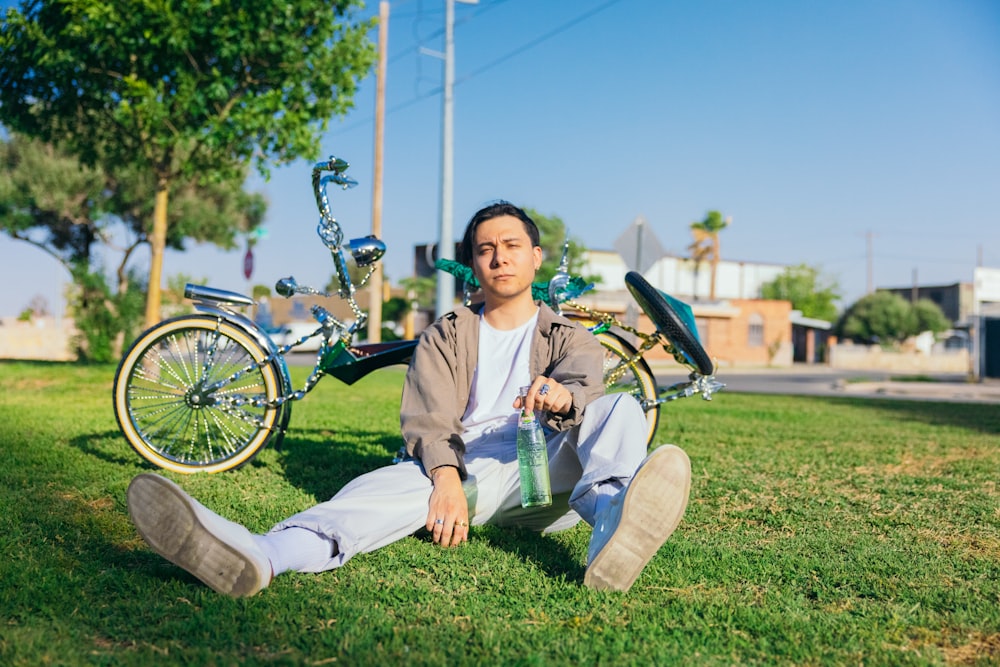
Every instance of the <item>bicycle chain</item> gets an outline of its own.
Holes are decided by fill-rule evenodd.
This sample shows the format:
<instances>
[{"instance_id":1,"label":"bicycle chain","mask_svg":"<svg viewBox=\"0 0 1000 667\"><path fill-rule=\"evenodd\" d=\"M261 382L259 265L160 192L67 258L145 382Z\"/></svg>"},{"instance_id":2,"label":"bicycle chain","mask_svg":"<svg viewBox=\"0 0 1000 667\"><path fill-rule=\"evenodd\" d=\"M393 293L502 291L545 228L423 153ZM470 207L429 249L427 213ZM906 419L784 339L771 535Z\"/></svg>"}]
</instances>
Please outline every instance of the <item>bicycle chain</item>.
<instances>
[{"instance_id":1,"label":"bicycle chain","mask_svg":"<svg viewBox=\"0 0 1000 667\"><path fill-rule=\"evenodd\" d=\"M603 324L616 327L635 336L643 341L634 356L626 362L630 365L635 364L645 353L658 345L662 345L665 351L673 357L676 362L688 368L692 368L690 363L668 338L667 340L658 329L652 334L648 334L622 322L617 318L609 313L595 310L572 300L566 300L564 304L581 311Z\"/></svg>"}]
</instances>

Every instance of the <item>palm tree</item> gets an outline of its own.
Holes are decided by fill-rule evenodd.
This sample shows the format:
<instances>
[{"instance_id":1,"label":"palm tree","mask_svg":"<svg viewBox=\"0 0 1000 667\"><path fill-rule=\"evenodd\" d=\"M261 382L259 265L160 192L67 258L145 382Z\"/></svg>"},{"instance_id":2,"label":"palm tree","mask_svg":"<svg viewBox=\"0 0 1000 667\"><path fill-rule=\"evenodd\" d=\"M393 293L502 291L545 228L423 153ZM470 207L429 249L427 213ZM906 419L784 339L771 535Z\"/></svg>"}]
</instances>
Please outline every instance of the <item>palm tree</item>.
<instances>
[{"instance_id":1,"label":"palm tree","mask_svg":"<svg viewBox=\"0 0 1000 667\"><path fill-rule=\"evenodd\" d=\"M723 219L721 212L713 210L708 212L705 218L700 222L692 222L690 226L694 241L688 248L695 263L695 283L697 283L697 276L700 263L707 258L711 264L710 293L709 300L715 300L716 294L716 286L717 268L721 257L720 252L719 232L726 228L731 222L731 216Z\"/></svg>"}]
</instances>

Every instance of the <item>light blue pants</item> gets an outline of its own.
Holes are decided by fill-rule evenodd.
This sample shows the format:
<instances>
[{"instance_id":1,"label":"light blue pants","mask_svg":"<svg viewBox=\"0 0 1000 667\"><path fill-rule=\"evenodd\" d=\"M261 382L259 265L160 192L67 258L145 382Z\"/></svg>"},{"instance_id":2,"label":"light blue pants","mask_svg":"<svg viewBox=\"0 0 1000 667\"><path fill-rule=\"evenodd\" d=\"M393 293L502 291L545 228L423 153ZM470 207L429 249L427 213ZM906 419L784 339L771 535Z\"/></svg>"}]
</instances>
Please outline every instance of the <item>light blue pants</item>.
<instances>
[{"instance_id":1,"label":"light blue pants","mask_svg":"<svg viewBox=\"0 0 1000 667\"><path fill-rule=\"evenodd\" d=\"M484 437L468 443L465 461L469 477L463 484L468 499L471 525L516 525L548 533L568 529L582 519L592 525L601 491L625 486L646 455L646 421L642 409L631 396L611 393L587 405L582 423L567 431L549 434L547 440L553 503L547 507L521 508L519 473L514 435ZM348 483L331 499L276 524L270 534L289 528L304 528L336 543L338 553L331 558L321 558L308 565L299 564L295 569L302 572L318 572L341 566L356 554L370 552L414 533L425 525L432 484L418 461L409 461L369 471Z\"/></svg>"}]
</instances>

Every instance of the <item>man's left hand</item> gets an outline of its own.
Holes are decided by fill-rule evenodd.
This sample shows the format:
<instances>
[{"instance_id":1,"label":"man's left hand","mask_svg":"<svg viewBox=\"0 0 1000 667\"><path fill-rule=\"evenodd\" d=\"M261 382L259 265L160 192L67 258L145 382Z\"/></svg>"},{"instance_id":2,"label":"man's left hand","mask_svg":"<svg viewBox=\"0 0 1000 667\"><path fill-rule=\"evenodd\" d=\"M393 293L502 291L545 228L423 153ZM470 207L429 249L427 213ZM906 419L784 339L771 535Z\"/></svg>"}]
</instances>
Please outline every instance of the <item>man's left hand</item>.
<instances>
[{"instance_id":1,"label":"man's left hand","mask_svg":"<svg viewBox=\"0 0 1000 667\"><path fill-rule=\"evenodd\" d=\"M526 407L530 410L540 410L557 414L567 414L572 407L573 397L568 389L553 379L542 376L538 376L532 383L526 397ZM514 403L516 410L521 408L521 400L519 396Z\"/></svg>"}]
</instances>

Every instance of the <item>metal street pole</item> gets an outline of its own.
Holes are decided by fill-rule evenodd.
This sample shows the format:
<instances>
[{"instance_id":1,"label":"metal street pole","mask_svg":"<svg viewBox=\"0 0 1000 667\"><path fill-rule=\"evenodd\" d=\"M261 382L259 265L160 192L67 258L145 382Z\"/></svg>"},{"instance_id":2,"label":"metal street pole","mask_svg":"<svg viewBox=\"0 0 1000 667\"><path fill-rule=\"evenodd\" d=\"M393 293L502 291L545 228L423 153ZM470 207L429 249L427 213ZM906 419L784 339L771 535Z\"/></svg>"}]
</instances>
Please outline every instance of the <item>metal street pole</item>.
<instances>
[{"instance_id":1,"label":"metal street pole","mask_svg":"<svg viewBox=\"0 0 1000 667\"><path fill-rule=\"evenodd\" d=\"M453 96L454 74L454 0L446 0L445 25L444 78L443 96L440 219L437 253L437 257L443 259L454 259L453 221ZM436 274L437 280L436 305L435 316L439 317L452 310L454 301L454 279L452 275L439 270Z\"/></svg>"}]
</instances>

